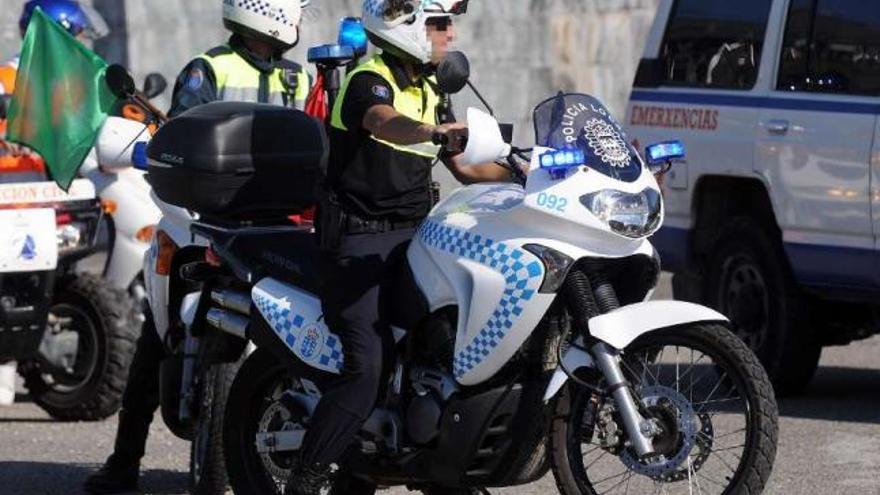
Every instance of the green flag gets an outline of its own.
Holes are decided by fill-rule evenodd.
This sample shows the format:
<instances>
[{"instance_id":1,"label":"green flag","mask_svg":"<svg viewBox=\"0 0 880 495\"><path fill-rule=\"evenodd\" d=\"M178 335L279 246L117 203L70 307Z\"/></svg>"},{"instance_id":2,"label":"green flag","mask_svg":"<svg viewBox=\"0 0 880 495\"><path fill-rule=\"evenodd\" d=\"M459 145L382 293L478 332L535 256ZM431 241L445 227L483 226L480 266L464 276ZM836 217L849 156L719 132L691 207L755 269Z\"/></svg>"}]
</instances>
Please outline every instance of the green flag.
<instances>
[{"instance_id":1,"label":"green flag","mask_svg":"<svg viewBox=\"0 0 880 495\"><path fill-rule=\"evenodd\" d=\"M59 186L67 190L93 145L99 131L116 100L103 78L107 63L84 46L59 25L37 8L34 13L24 40L16 82L16 88L8 113L7 139L32 147L42 156L52 177Z\"/></svg>"}]
</instances>

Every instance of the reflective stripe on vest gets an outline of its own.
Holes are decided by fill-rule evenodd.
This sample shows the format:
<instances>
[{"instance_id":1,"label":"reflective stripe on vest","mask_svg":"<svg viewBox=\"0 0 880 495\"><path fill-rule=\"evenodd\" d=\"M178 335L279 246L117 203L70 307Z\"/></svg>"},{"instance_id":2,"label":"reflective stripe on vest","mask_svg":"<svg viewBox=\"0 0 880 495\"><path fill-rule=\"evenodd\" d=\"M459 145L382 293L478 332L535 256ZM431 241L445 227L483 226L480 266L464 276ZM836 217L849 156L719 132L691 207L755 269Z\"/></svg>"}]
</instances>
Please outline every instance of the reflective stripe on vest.
<instances>
[{"instance_id":1,"label":"reflective stripe on vest","mask_svg":"<svg viewBox=\"0 0 880 495\"><path fill-rule=\"evenodd\" d=\"M215 75L219 101L229 101L260 102L260 79L263 74L234 52L213 57L204 54L199 57L207 62L211 67ZM284 83L285 69L277 68L268 77L268 99L265 103L282 106L294 107L298 109L303 109L309 92L309 78L304 68L297 76L297 87L291 103L289 91Z\"/></svg>"},{"instance_id":2,"label":"reflective stripe on vest","mask_svg":"<svg viewBox=\"0 0 880 495\"><path fill-rule=\"evenodd\" d=\"M420 86L410 86L404 90L399 88L392 72L380 55L376 55L359 66L348 75L341 89L333 109L331 123L334 128L347 131L342 118L342 104L350 82L355 75L364 72L369 72L380 76L389 84L394 92L394 107L397 112L415 121L431 125L437 124L436 110L440 103L440 96L436 93L431 85L424 83ZM429 158L436 158L442 148L429 142L412 145L401 145L392 143L370 136L373 140L402 152Z\"/></svg>"}]
</instances>

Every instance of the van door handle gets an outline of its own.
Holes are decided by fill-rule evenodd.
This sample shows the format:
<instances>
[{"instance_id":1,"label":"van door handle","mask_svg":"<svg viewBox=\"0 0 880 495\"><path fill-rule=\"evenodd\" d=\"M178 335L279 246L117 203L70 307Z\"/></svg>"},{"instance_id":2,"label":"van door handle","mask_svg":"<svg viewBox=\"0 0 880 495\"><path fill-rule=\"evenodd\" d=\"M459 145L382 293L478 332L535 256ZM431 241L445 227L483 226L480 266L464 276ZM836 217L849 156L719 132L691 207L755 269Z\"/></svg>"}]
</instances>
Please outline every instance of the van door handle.
<instances>
[{"instance_id":1,"label":"van door handle","mask_svg":"<svg viewBox=\"0 0 880 495\"><path fill-rule=\"evenodd\" d=\"M767 122L766 126L767 130L770 134L777 135L784 135L788 133L790 126L790 121L784 120L774 119Z\"/></svg>"}]
</instances>

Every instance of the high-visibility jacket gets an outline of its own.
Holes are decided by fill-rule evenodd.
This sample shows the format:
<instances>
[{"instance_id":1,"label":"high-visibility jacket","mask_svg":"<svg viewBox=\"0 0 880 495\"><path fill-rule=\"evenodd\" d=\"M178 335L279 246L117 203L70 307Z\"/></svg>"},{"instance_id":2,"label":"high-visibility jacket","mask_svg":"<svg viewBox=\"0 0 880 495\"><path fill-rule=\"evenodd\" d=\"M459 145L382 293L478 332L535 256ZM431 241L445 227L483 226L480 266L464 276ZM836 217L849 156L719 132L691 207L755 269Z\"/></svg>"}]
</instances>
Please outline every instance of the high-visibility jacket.
<instances>
[{"instance_id":1,"label":"high-visibility jacket","mask_svg":"<svg viewBox=\"0 0 880 495\"><path fill-rule=\"evenodd\" d=\"M222 46L209 51L199 57L207 62L215 75L217 96L220 101L234 101L257 102L303 109L308 96L309 86L309 76L303 67L291 61L285 60L279 61L276 68L270 73L258 70L228 46Z\"/></svg>"},{"instance_id":2,"label":"high-visibility jacket","mask_svg":"<svg viewBox=\"0 0 880 495\"><path fill-rule=\"evenodd\" d=\"M18 57L0 67L0 104L4 111L0 115L0 174L16 172L44 174L45 170L45 165L42 159L35 154L29 152L12 154L8 145L4 139L7 127L6 112L13 96L15 88L15 83L18 67ZM0 182L4 182L1 177Z\"/></svg>"},{"instance_id":3,"label":"high-visibility jacket","mask_svg":"<svg viewBox=\"0 0 880 495\"><path fill-rule=\"evenodd\" d=\"M15 81L17 73L18 63L17 59L15 59L0 67L0 107L3 111L0 114L0 139L5 135L6 127L6 111L15 89Z\"/></svg>"},{"instance_id":4,"label":"high-visibility jacket","mask_svg":"<svg viewBox=\"0 0 880 495\"><path fill-rule=\"evenodd\" d=\"M431 125L437 125L441 101L434 78L425 74L411 77L401 61L388 54L379 54L359 66L348 75L335 102L331 118L331 157L328 169L328 185L345 212L361 218L411 222L423 219L430 210L433 198L431 191L431 168L442 148L430 142L402 145L382 140L361 128L349 129L355 122L346 122L347 100L357 101L362 97L353 91L370 91L383 93L390 89L394 107L397 112L415 121ZM376 77L376 82L382 82L381 87L366 88L360 83L352 86L352 81L365 74Z\"/></svg>"}]
</instances>

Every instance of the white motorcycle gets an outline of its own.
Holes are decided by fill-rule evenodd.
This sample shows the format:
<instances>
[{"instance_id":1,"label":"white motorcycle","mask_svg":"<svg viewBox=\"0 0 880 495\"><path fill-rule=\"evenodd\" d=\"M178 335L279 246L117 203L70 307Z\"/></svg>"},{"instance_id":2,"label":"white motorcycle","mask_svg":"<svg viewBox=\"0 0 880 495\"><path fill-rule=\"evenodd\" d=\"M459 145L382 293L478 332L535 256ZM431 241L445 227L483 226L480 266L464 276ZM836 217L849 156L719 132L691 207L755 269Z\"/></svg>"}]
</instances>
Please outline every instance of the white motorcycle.
<instances>
[{"instance_id":1,"label":"white motorcycle","mask_svg":"<svg viewBox=\"0 0 880 495\"><path fill-rule=\"evenodd\" d=\"M126 96L121 105L121 116L111 116L104 123L97 139L94 151L81 166L80 175L92 182L108 213L108 220L110 247L103 275L105 280L118 289L128 291L137 302L143 301L146 295L142 273L144 256L149 247L162 214L151 198L151 188L144 178L146 172L133 166L132 157L137 143L147 143L151 136L149 126L156 126L155 116ZM168 85L160 74L151 74L144 81L143 101L159 96Z\"/></svg>"},{"instance_id":2,"label":"white motorcycle","mask_svg":"<svg viewBox=\"0 0 880 495\"><path fill-rule=\"evenodd\" d=\"M532 482L552 469L561 493L760 493L769 477L776 450L777 408L769 382L753 353L728 330L726 317L707 308L683 302L648 301L659 276L659 261L648 239L663 222L663 202L652 170L628 144L620 127L600 102L588 95L558 95L535 109L537 143L524 184L486 184L463 187L433 209L411 245L394 294L395 365L382 400L360 432L358 447L344 468L381 486L404 485L430 493L443 488L512 486ZM341 341L325 323L319 297L322 282L315 270L316 255L311 229L286 225L282 215L314 200L311 186L327 155L324 127L298 112L255 105L218 103L202 107L163 126L149 147L149 174L156 194L166 202L203 214L191 232L210 241L209 255L188 267L189 275L205 284L203 299L191 316L227 333L252 340L258 348L242 365L229 393L224 430L227 467L235 494L281 493L323 389L341 372L345 355ZM468 112L471 137L464 155L468 163L527 155L505 143L493 117L473 109ZM647 149L651 167L684 155L681 143L664 143Z\"/></svg>"}]
</instances>

